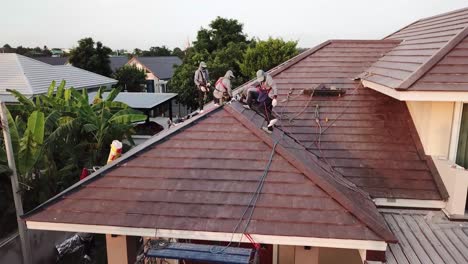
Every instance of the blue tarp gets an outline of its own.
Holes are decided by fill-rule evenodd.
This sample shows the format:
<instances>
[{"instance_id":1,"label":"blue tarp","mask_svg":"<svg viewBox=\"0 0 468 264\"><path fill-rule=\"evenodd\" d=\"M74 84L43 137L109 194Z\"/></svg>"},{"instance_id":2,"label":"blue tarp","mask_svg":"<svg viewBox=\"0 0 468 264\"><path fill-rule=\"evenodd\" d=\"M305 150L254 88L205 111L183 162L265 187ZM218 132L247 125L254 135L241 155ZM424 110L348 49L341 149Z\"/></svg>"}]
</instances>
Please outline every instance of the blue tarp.
<instances>
[{"instance_id":1,"label":"blue tarp","mask_svg":"<svg viewBox=\"0 0 468 264\"><path fill-rule=\"evenodd\" d=\"M182 259L187 260L219 263L240 264L248 264L253 250L245 248L219 246L183 243L170 243L167 247L160 249L149 249L146 254L147 257L171 259Z\"/></svg>"}]
</instances>

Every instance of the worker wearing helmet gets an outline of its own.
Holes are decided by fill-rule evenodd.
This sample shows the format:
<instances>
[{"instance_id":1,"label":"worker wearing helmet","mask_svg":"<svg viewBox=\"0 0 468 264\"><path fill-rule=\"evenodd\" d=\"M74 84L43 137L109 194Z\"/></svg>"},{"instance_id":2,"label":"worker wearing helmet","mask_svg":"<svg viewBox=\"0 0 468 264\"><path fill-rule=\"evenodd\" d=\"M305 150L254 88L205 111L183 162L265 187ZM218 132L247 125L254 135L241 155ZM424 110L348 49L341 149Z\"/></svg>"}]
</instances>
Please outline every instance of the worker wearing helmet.
<instances>
[{"instance_id":1,"label":"worker wearing helmet","mask_svg":"<svg viewBox=\"0 0 468 264\"><path fill-rule=\"evenodd\" d=\"M272 108L277 106L277 89L276 84L270 74L266 73L262 70L258 70L256 74L256 81L252 87L247 90L247 96L246 101L247 105L244 105L245 108L250 109L253 103L258 103L260 108L264 114L265 119L267 122L267 126L261 128L268 133L272 133L274 124L278 121L273 115Z\"/></svg>"},{"instance_id":2,"label":"worker wearing helmet","mask_svg":"<svg viewBox=\"0 0 468 264\"><path fill-rule=\"evenodd\" d=\"M199 111L203 113L203 108L208 95L210 85L211 85L209 81L209 74L208 72L206 63L202 61L201 63L200 61L199 67L195 72L194 78L194 82L197 88L198 94L198 101Z\"/></svg>"},{"instance_id":3,"label":"worker wearing helmet","mask_svg":"<svg viewBox=\"0 0 468 264\"><path fill-rule=\"evenodd\" d=\"M231 79L236 78L231 70L228 70L225 75L224 77L219 78L215 85L215 90L214 88L213 94L215 102L215 104L222 105L224 100L225 101L229 101L232 96L231 81Z\"/></svg>"}]
</instances>

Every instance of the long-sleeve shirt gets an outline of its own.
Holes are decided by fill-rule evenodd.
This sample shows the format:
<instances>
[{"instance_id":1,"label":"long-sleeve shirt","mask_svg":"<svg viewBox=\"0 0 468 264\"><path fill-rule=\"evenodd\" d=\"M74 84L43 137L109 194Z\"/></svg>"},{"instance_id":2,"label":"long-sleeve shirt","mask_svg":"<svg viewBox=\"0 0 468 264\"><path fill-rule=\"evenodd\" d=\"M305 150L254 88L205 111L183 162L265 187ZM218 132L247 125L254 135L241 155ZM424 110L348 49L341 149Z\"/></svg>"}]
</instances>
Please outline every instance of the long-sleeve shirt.
<instances>
[{"instance_id":1,"label":"long-sleeve shirt","mask_svg":"<svg viewBox=\"0 0 468 264\"><path fill-rule=\"evenodd\" d=\"M269 97L273 99L275 97L278 95L277 87L275 82L270 74L267 74L265 78L265 82L264 83L268 89L271 89L269 93Z\"/></svg>"},{"instance_id":2,"label":"long-sleeve shirt","mask_svg":"<svg viewBox=\"0 0 468 264\"><path fill-rule=\"evenodd\" d=\"M197 87L199 87L202 85L206 85L209 81L209 74L207 69L199 68L198 68L195 73L194 78L194 82Z\"/></svg>"}]
</instances>

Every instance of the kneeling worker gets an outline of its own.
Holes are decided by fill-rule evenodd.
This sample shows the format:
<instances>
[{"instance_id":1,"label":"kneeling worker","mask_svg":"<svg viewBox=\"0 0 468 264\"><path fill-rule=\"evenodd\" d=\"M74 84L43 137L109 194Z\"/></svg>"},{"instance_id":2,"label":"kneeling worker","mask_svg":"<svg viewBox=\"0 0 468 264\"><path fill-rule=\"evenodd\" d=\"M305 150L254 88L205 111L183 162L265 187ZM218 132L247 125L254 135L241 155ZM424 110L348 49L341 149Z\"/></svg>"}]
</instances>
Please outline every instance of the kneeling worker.
<instances>
[{"instance_id":1,"label":"kneeling worker","mask_svg":"<svg viewBox=\"0 0 468 264\"><path fill-rule=\"evenodd\" d=\"M275 83L273 79L270 74L266 73L262 70L258 70L256 74L257 78L257 82L253 85L255 86L248 89L246 101L247 105L244 105L245 108L250 109L254 101L259 104L259 107L264 113L265 120L267 121L267 127L262 127L263 130L268 133L272 133L274 124L278 121L273 115L272 108L277 106L277 88Z\"/></svg>"},{"instance_id":2,"label":"kneeling worker","mask_svg":"<svg viewBox=\"0 0 468 264\"><path fill-rule=\"evenodd\" d=\"M213 93L215 104L220 105L222 105L224 101L225 102L230 100L232 96L231 83L231 79L236 78L231 70L228 70L225 75L224 77L220 77L216 83L215 86Z\"/></svg>"}]
</instances>

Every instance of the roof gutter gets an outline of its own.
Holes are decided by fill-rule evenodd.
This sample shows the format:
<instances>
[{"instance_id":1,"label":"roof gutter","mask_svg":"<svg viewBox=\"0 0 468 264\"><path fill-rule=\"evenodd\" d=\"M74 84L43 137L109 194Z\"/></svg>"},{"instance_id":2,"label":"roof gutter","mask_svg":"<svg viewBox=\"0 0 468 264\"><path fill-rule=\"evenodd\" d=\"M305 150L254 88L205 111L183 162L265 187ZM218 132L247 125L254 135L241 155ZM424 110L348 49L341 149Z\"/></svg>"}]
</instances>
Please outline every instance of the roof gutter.
<instances>
[{"instance_id":1,"label":"roof gutter","mask_svg":"<svg viewBox=\"0 0 468 264\"><path fill-rule=\"evenodd\" d=\"M214 232L164 229L150 228L140 228L112 226L90 225L44 222L26 221L28 229L41 230L75 232L82 232L100 234L109 234L135 236L150 237L157 237L181 239L190 239L229 242L227 241L237 242L246 241L242 234L236 233ZM257 243L266 244L273 244L297 246L307 246L365 250L386 251L387 247L387 243L382 241L344 239L317 238L311 237L286 236L282 236L255 234L250 234Z\"/></svg>"}]
</instances>

